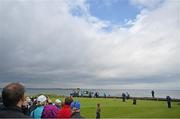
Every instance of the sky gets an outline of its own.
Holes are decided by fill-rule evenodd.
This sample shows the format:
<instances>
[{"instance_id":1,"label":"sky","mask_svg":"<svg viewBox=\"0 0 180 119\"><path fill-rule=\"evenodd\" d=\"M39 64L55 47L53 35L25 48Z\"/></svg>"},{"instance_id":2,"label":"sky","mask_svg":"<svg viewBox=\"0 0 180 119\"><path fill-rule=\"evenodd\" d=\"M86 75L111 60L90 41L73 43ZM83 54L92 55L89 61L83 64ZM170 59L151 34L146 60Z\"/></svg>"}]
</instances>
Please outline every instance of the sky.
<instances>
[{"instance_id":1,"label":"sky","mask_svg":"<svg viewBox=\"0 0 180 119\"><path fill-rule=\"evenodd\" d=\"M119 89L157 89L180 90L180 0L0 0L0 88L11 82L20 82L29 88L96 88Z\"/></svg>"}]
</instances>

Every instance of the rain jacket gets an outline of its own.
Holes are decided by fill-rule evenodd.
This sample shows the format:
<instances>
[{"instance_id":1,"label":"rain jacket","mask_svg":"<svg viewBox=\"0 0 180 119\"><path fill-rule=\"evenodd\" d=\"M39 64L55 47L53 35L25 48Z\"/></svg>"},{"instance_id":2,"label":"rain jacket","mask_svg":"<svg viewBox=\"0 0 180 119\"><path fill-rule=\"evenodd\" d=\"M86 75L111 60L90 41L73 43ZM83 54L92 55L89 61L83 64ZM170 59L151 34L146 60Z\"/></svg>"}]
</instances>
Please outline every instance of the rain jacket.
<instances>
[{"instance_id":1,"label":"rain jacket","mask_svg":"<svg viewBox=\"0 0 180 119\"><path fill-rule=\"evenodd\" d=\"M40 119L41 118L44 107L45 106L39 106L33 111L32 111L30 116L36 119Z\"/></svg>"},{"instance_id":2,"label":"rain jacket","mask_svg":"<svg viewBox=\"0 0 180 119\"><path fill-rule=\"evenodd\" d=\"M54 105L46 105L44 108L42 115L42 118L56 118L57 116L58 108Z\"/></svg>"},{"instance_id":3,"label":"rain jacket","mask_svg":"<svg viewBox=\"0 0 180 119\"><path fill-rule=\"evenodd\" d=\"M59 110L57 114L57 118L67 118L65 119L71 118L71 116L72 114L70 105L64 105L61 110Z\"/></svg>"}]
</instances>

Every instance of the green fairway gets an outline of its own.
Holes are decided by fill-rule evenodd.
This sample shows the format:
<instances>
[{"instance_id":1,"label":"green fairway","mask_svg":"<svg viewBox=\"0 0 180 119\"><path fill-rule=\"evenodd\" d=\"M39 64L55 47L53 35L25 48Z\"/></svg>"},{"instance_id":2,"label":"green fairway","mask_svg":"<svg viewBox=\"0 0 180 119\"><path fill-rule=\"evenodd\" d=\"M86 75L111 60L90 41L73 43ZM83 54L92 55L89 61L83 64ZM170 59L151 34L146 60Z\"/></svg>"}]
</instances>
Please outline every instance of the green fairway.
<instances>
[{"instance_id":1,"label":"green fairway","mask_svg":"<svg viewBox=\"0 0 180 119\"><path fill-rule=\"evenodd\" d=\"M81 114L86 118L95 118L96 112L96 104L99 103L101 104L101 111L102 109L101 116L103 118L133 118L131 117L138 118L180 118L180 106L177 102L173 102L172 104L172 108L170 109L167 108L167 105L165 101L153 101L141 100L137 100L137 105L133 105L131 100L124 102L123 103L121 99L110 99L92 98L74 98L74 100L79 100L81 103ZM56 98L52 98L53 101Z\"/></svg>"}]
</instances>

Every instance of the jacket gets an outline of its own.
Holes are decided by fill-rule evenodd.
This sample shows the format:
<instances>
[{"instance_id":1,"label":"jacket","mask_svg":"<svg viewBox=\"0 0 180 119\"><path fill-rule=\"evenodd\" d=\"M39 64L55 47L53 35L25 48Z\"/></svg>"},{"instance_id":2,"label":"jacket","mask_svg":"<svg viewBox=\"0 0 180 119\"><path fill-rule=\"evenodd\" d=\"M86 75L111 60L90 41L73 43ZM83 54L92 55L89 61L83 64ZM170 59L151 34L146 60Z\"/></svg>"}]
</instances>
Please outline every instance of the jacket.
<instances>
[{"instance_id":1,"label":"jacket","mask_svg":"<svg viewBox=\"0 0 180 119\"><path fill-rule=\"evenodd\" d=\"M21 108L16 106L12 107L7 107L3 106L2 108L1 106L0 113L0 118L30 118L28 116L24 115L22 109Z\"/></svg>"},{"instance_id":2,"label":"jacket","mask_svg":"<svg viewBox=\"0 0 180 119\"><path fill-rule=\"evenodd\" d=\"M72 115L71 108L69 105L64 105L61 110L59 110L57 114L57 118L71 118L71 113Z\"/></svg>"},{"instance_id":3,"label":"jacket","mask_svg":"<svg viewBox=\"0 0 180 119\"><path fill-rule=\"evenodd\" d=\"M45 106L39 106L33 111L32 111L30 116L36 119L40 119L41 118L44 107Z\"/></svg>"},{"instance_id":4,"label":"jacket","mask_svg":"<svg viewBox=\"0 0 180 119\"><path fill-rule=\"evenodd\" d=\"M43 112L41 117L44 118L56 118L57 116L58 108L54 105L46 105L44 108Z\"/></svg>"}]
</instances>

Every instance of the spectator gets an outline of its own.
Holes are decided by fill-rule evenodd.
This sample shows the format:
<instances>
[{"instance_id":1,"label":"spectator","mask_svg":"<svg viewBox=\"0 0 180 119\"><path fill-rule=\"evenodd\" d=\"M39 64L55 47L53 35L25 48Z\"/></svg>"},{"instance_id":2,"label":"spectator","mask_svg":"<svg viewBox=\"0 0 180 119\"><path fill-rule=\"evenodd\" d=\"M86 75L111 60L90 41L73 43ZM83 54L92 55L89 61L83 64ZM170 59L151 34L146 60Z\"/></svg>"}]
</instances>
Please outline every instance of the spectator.
<instances>
[{"instance_id":1,"label":"spectator","mask_svg":"<svg viewBox=\"0 0 180 119\"><path fill-rule=\"evenodd\" d=\"M125 102L126 94L124 93L122 93L122 98L123 100L121 101Z\"/></svg>"},{"instance_id":2,"label":"spectator","mask_svg":"<svg viewBox=\"0 0 180 119\"><path fill-rule=\"evenodd\" d=\"M52 105L53 104L50 98L48 96L46 97L47 99L47 103L48 105Z\"/></svg>"},{"instance_id":3,"label":"spectator","mask_svg":"<svg viewBox=\"0 0 180 119\"><path fill-rule=\"evenodd\" d=\"M18 83L11 83L9 84L3 88L2 93L3 107L0 111L0 118L28 118L28 116L24 115L21 108L22 108L22 106L25 100L24 95L25 91L25 87L22 85Z\"/></svg>"},{"instance_id":4,"label":"spectator","mask_svg":"<svg viewBox=\"0 0 180 119\"><path fill-rule=\"evenodd\" d=\"M89 98L92 98L92 92L90 90L89 94Z\"/></svg>"},{"instance_id":5,"label":"spectator","mask_svg":"<svg viewBox=\"0 0 180 119\"><path fill-rule=\"evenodd\" d=\"M73 101L72 110L72 114L71 118L83 118L80 114L80 102L79 101L75 101L74 103Z\"/></svg>"},{"instance_id":6,"label":"spectator","mask_svg":"<svg viewBox=\"0 0 180 119\"><path fill-rule=\"evenodd\" d=\"M30 115L30 112L31 100L29 97L26 97L24 102L22 106L23 113L26 115Z\"/></svg>"},{"instance_id":7,"label":"spectator","mask_svg":"<svg viewBox=\"0 0 180 119\"><path fill-rule=\"evenodd\" d=\"M153 95L155 94L154 90L151 91L152 97L152 98L156 97Z\"/></svg>"},{"instance_id":8,"label":"spectator","mask_svg":"<svg viewBox=\"0 0 180 119\"><path fill-rule=\"evenodd\" d=\"M55 102L55 106L59 109L61 109L62 105L62 101L60 99L56 99Z\"/></svg>"},{"instance_id":9,"label":"spectator","mask_svg":"<svg viewBox=\"0 0 180 119\"><path fill-rule=\"evenodd\" d=\"M133 97L133 105L136 105L136 101L137 102L135 97L134 99Z\"/></svg>"},{"instance_id":10,"label":"spectator","mask_svg":"<svg viewBox=\"0 0 180 119\"><path fill-rule=\"evenodd\" d=\"M95 91L94 97L97 98L98 97L98 93L96 92Z\"/></svg>"},{"instance_id":11,"label":"spectator","mask_svg":"<svg viewBox=\"0 0 180 119\"><path fill-rule=\"evenodd\" d=\"M45 118L56 118L57 117L57 113L59 109L54 105L50 104L45 106L44 105L43 113L42 111L42 116L40 117Z\"/></svg>"},{"instance_id":12,"label":"spectator","mask_svg":"<svg viewBox=\"0 0 180 119\"><path fill-rule=\"evenodd\" d=\"M69 97L65 98L65 100L64 105L61 110L59 110L57 114L57 118L68 118L66 119L71 118L71 113L72 115L71 108L71 104L73 101L73 99Z\"/></svg>"},{"instance_id":13,"label":"spectator","mask_svg":"<svg viewBox=\"0 0 180 119\"><path fill-rule=\"evenodd\" d=\"M37 102L36 98L31 98L32 105L30 106L29 111L30 113L37 108Z\"/></svg>"},{"instance_id":14,"label":"spectator","mask_svg":"<svg viewBox=\"0 0 180 119\"><path fill-rule=\"evenodd\" d=\"M96 115L96 119L100 119L100 116L101 110L99 102L97 105Z\"/></svg>"},{"instance_id":15,"label":"spectator","mask_svg":"<svg viewBox=\"0 0 180 119\"><path fill-rule=\"evenodd\" d=\"M171 108L171 97L169 96L166 97L167 100L168 108Z\"/></svg>"},{"instance_id":16,"label":"spectator","mask_svg":"<svg viewBox=\"0 0 180 119\"><path fill-rule=\"evenodd\" d=\"M127 100L130 99L130 96L128 92L126 92L126 98Z\"/></svg>"},{"instance_id":17,"label":"spectator","mask_svg":"<svg viewBox=\"0 0 180 119\"><path fill-rule=\"evenodd\" d=\"M44 107L45 106L47 102L47 98L43 95L40 95L37 99L37 108L33 111L31 113L31 117L35 118L39 118L37 119L41 118Z\"/></svg>"}]
</instances>

